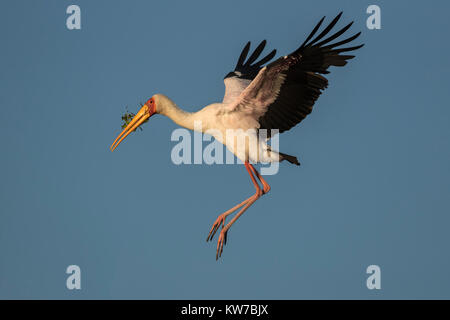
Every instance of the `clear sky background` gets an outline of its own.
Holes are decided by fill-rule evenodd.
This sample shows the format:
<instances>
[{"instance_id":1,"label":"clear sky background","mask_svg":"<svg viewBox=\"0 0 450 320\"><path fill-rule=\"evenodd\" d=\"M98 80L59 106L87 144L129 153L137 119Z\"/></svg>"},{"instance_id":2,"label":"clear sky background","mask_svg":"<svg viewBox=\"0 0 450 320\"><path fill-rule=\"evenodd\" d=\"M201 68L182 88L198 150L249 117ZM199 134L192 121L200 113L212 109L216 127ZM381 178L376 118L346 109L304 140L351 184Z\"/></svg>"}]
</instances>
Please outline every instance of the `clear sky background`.
<instances>
[{"instance_id":1,"label":"clear sky background","mask_svg":"<svg viewBox=\"0 0 450 320\"><path fill-rule=\"evenodd\" d=\"M1 114L0 137L0 298L63 298L214 299L395 298L450 298L450 199L450 153L449 18L450 6L447 1L188 1L9 1L0 1L0 98ZM133 111L155 93L164 93L189 112L222 99L224 88L222 79L233 67L245 42L267 39L269 48L276 48L281 56L297 48L324 14L330 19L343 9L344 15L339 27L354 19L353 32L362 31L361 42L367 44L346 67L331 69L330 84L316 104L313 113L296 128L280 136L281 151L298 156L302 167L282 163L278 175L266 177L273 190L254 204L232 229L221 260L215 261L216 242L205 243L206 236L217 215L255 192L244 167L236 165L174 165L170 159L170 136L176 125L161 116L152 118L141 131L129 136L113 154L108 148L120 130L121 118L126 106ZM366 7L377 3L382 9L382 30L371 30L366 28ZM81 6L82 29L71 31L66 28L66 7L72 3ZM83 289L70 291L66 287L67 265L80 265ZM366 267L373 264L381 266L381 290L366 289Z\"/></svg>"}]
</instances>

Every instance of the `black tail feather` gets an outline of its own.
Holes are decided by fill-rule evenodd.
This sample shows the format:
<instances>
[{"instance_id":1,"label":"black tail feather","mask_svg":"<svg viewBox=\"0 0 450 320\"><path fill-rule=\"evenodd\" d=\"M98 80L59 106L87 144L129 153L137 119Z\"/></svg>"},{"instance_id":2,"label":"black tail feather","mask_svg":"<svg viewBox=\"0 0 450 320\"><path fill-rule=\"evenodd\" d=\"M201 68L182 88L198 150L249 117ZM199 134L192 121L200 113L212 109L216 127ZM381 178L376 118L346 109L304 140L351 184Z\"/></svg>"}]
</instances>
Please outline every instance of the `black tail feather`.
<instances>
[{"instance_id":1,"label":"black tail feather","mask_svg":"<svg viewBox=\"0 0 450 320\"><path fill-rule=\"evenodd\" d=\"M279 161L287 160L289 162L298 166L300 166L300 162L298 161L297 157L289 155L279 152L280 157L281 155L281 160Z\"/></svg>"}]
</instances>

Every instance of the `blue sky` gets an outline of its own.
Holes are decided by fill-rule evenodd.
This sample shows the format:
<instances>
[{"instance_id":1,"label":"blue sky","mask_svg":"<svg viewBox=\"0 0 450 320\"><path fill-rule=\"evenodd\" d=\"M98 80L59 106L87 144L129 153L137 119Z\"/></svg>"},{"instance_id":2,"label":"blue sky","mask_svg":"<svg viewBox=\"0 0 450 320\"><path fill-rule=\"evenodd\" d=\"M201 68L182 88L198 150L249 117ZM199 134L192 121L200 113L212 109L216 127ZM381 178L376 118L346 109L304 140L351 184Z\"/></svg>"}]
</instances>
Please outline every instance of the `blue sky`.
<instances>
[{"instance_id":1,"label":"blue sky","mask_svg":"<svg viewBox=\"0 0 450 320\"><path fill-rule=\"evenodd\" d=\"M445 32L449 29L448 2L373 1L119 1L2 1L0 5L0 29L2 44L0 55L1 156L0 231L0 298L61 298L214 299L397 298L450 298L450 259L448 254L450 215L450 170L449 47ZM176 125L162 117L153 117L140 133L133 134L112 154L108 148L120 130L121 118L127 105L131 112L155 93L164 93L189 112L222 99L224 88L222 79L234 66L243 44L268 39L268 48L277 48L280 55L295 50L323 15L330 19L343 9L341 26L354 19L353 31L362 31L361 42L367 44L345 68L331 69L329 88L322 94L311 115L296 128L280 136L280 151L298 156L302 167L282 163L278 175L266 177L272 188L270 194L257 201L233 227L221 261L215 262L215 243L205 243L206 236L217 215L255 192L244 167L235 165L174 165L169 158L174 143L169 138ZM382 290L367 290L365 269L373 263L381 267ZM381 6L382 30L366 29L366 9L371 3ZM82 30L66 29L66 7L73 3L81 7ZM82 290L66 289L66 267L73 264L81 266Z\"/></svg>"}]
</instances>

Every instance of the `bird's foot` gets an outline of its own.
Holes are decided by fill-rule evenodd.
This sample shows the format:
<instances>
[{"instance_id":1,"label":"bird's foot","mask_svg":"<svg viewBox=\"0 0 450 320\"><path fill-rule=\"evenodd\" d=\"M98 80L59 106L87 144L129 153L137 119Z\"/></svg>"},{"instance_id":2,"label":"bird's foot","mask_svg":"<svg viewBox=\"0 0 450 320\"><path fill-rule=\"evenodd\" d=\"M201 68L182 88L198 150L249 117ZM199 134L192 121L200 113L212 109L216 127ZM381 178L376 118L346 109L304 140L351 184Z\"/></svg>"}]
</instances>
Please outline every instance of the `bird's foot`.
<instances>
[{"instance_id":1,"label":"bird's foot","mask_svg":"<svg viewBox=\"0 0 450 320\"><path fill-rule=\"evenodd\" d=\"M227 235L228 229L224 228L226 229L222 229L219 236L217 245L216 258L217 261L219 257L221 257L223 250L223 246L226 245L227 239Z\"/></svg>"},{"instance_id":2,"label":"bird's foot","mask_svg":"<svg viewBox=\"0 0 450 320\"><path fill-rule=\"evenodd\" d=\"M206 241L212 241L213 238L220 226L221 225L222 225L222 229L224 228L225 222L227 215L228 214L222 213L224 214L220 214L214 223L209 233Z\"/></svg>"}]
</instances>

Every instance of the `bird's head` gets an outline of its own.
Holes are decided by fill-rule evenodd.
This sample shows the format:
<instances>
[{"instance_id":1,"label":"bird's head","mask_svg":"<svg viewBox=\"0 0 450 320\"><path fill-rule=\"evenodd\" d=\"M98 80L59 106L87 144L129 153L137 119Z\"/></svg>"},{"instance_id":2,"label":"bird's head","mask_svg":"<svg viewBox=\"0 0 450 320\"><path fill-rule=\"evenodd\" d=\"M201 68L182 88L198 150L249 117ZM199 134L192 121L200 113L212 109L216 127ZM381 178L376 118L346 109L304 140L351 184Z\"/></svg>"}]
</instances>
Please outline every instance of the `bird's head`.
<instances>
[{"instance_id":1,"label":"bird's head","mask_svg":"<svg viewBox=\"0 0 450 320\"><path fill-rule=\"evenodd\" d=\"M143 123L147 120L153 115L159 111L157 111L158 97L160 95L154 95L145 103L139 111L128 124L118 136L110 147L112 152L128 135L139 127Z\"/></svg>"}]
</instances>

